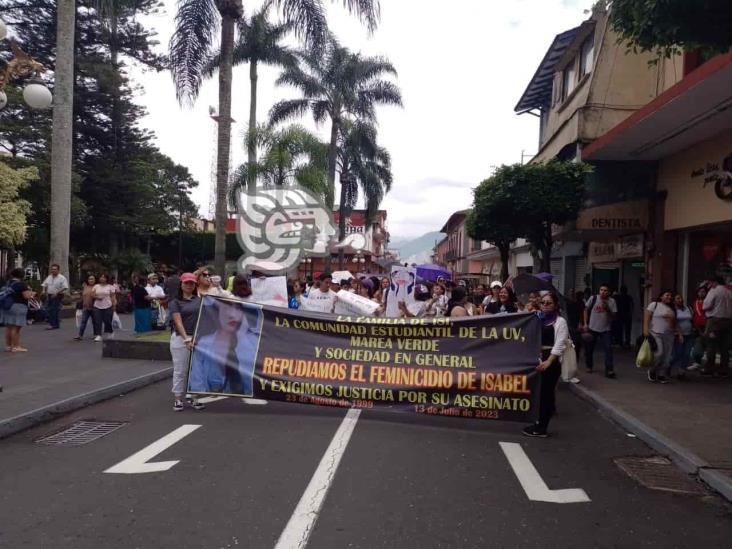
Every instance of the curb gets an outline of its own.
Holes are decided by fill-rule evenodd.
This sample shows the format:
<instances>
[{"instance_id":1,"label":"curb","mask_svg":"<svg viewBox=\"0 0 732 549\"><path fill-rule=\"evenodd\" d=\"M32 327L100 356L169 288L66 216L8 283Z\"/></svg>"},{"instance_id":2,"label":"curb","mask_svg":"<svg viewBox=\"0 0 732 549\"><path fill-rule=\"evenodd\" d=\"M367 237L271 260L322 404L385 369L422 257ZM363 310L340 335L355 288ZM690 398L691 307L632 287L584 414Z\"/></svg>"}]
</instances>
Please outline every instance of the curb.
<instances>
[{"instance_id":1,"label":"curb","mask_svg":"<svg viewBox=\"0 0 732 549\"><path fill-rule=\"evenodd\" d=\"M60 416L120 395L136 390L172 376L172 366L150 373L67 399L0 421L0 439L4 438L42 423L50 421Z\"/></svg>"},{"instance_id":2,"label":"curb","mask_svg":"<svg viewBox=\"0 0 732 549\"><path fill-rule=\"evenodd\" d=\"M595 392L577 384L570 384L569 388L574 394L596 406L600 411L622 427L635 435L652 448L669 458L676 466L686 473L697 475L706 483L732 503L732 479L716 470L707 462L691 451L673 441L608 401Z\"/></svg>"}]
</instances>

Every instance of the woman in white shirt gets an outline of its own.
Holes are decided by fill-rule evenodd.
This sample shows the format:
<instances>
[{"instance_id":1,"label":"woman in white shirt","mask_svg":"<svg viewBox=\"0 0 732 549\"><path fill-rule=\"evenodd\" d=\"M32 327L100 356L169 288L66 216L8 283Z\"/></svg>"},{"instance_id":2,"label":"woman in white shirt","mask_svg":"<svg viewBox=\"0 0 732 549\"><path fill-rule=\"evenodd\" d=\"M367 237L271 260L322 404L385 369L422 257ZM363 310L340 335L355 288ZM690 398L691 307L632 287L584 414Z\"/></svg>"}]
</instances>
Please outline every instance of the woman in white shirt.
<instances>
[{"instance_id":1,"label":"woman in white shirt","mask_svg":"<svg viewBox=\"0 0 732 549\"><path fill-rule=\"evenodd\" d=\"M643 334L646 337L652 336L657 346L654 356L654 364L647 372L649 382L659 382L666 385L669 381L672 354L676 337L683 341L677 330L676 313L673 301L673 294L670 290L666 290L661 293L656 301L650 303L644 315Z\"/></svg>"},{"instance_id":2,"label":"woman in white shirt","mask_svg":"<svg viewBox=\"0 0 732 549\"><path fill-rule=\"evenodd\" d=\"M98 283L92 288L93 306L92 313L95 336L94 341L102 341L102 324L104 327L104 332L111 337L113 333L112 323L114 310L116 303L115 289L112 285L108 283L108 278L106 274L100 275Z\"/></svg>"},{"instance_id":3,"label":"woman in white shirt","mask_svg":"<svg viewBox=\"0 0 732 549\"><path fill-rule=\"evenodd\" d=\"M561 374L561 362L569 337L569 330L566 320L560 315L557 298L552 293L546 293L540 300L541 311L537 314L542 321L541 342L541 361L538 367L541 377L541 383L539 405L539 419L535 424L525 427L522 433L527 436L544 438L548 436L547 428L551 418L555 412L555 392L557 383Z\"/></svg>"}]
</instances>

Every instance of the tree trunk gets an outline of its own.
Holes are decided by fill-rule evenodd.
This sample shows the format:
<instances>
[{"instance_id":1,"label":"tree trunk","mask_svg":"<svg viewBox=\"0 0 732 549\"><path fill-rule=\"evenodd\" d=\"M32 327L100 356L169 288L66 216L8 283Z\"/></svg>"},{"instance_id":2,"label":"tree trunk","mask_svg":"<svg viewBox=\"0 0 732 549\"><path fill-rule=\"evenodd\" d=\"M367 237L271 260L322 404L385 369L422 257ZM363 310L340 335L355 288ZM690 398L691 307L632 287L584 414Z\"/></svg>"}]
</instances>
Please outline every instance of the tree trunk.
<instances>
[{"instance_id":1,"label":"tree trunk","mask_svg":"<svg viewBox=\"0 0 732 549\"><path fill-rule=\"evenodd\" d=\"M553 244L552 231L551 223L549 226L544 228L544 234L542 244L543 249L541 251L541 272L551 273L551 256Z\"/></svg>"},{"instance_id":2,"label":"tree trunk","mask_svg":"<svg viewBox=\"0 0 732 549\"><path fill-rule=\"evenodd\" d=\"M256 131L257 119L257 82L258 78L257 73L257 62L253 59L250 63L250 102L249 125L248 132L249 138L247 143L248 163L249 169L247 183L248 192L252 193L256 187L257 176L255 168L257 160L256 151L256 143L254 139L254 135Z\"/></svg>"},{"instance_id":3,"label":"tree trunk","mask_svg":"<svg viewBox=\"0 0 732 549\"><path fill-rule=\"evenodd\" d=\"M69 245L73 128L74 46L76 0L57 0L57 52L54 72L52 146L51 157L51 207L50 264L60 264L62 273L69 274Z\"/></svg>"},{"instance_id":4,"label":"tree trunk","mask_svg":"<svg viewBox=\"0 0 732 549\"><path fill-rule=\"evenodd\" d=\"M501 277L501 283L505 283L509 276L509 264L510 244L506 245L498 245L499 252L502 265L501 270L500 279Z\"/></svg>"},{"instance_id":5,"label":"tree trunk","mask_svg":"<svg viewBox=\"0 0 732 549\"><path fill-rule=\"evenodd\" d=\"M227 196L229 173L229 159L230 153L232 76L235 19L231 16L226 13L222 14L221 59L219 71L219 110L217 144L217 171L215 219L215 238L214 267L216 272L222 279L226 276L225 269L225 253L227 210Z\"/></svg>"},{"instance_id":6,"label":"tree trunk","mask_svg":"<svg viewBox=\"0 0 732 549\"><path fill-rule=\"evenodd\" d=\"M343 242L345 238L346 218L345 214L346 192L346 183L342 175L341 180L341 186L339 206L338 240L339 244ZM338 254L338 266L339 270L344 270L345 256L345 252L343 247L340 247Z\"/></svg>"},{"instance_id":7,"label":"tree trunk","mask_svg":"<svg viewBox=\"0 0 732 549\"><path fill-rule=\"evenodd\" d=\"M110 59L113 71L113 81L111 93L112 99L112 104L111 121L113 137L114 157L115 166L121 159L121 152L120 133L122 114L121 110L120 93L121 79L119 74L117 33L118 23L116 7L116 3L112 2L112 10L110 24Z\"/></svg>"},{"instance_id":8,"label":"tree trunk","mask_svg":"<svg viewBox=\"0 0 732 549\"><path fill-rule=\"evenodd\" d=\"M335 182L335 177L337 158L338 137L339 133L337 120L332 120L331 133L328 154L328 167L327 180L325 201L329 214L332 213L334 206ZM325 272L330 272L332 265L332 258L330 252L330 246L328 243L324 267Z\"/></svg>"}]
</instances>

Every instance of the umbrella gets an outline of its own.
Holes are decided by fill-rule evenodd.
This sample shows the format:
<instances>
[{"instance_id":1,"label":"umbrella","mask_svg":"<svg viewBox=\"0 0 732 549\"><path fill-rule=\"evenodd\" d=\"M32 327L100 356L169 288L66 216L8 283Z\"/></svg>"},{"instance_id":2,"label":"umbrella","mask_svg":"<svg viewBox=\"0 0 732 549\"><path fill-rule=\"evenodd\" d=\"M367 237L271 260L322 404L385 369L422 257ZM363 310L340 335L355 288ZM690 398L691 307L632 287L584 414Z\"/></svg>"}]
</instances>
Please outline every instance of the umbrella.
<instances>
[{"instance_id":1,"label":"umbrella","mask_svg":"<svg viewBox=\"0 0 732 549\"><path fill-rule=\"evenodd\" d=\"M448 280L452 278L452 274L444 268L438 265L432 264L423 264L421 265L417 265L416 270L416 274L417 276L429 281L436 281L440 276Z\"/></svg>"},{"instance_id":2,"label":"umbrella","mask_svg":"<svg viewBox=\"0 0 732 549\"><path fill-rule=\"evenodd\" d=\"M549 273L541 273L538 275L534 275L523 273L511 277L506 281L505 286L511 288L519 301L526 303L528 299L528 295L533 292L537 292L548 291L553 293L557 296L561 309L565 311L565 300L561 293L547 280L540 275L546 275ZM554 278L550 274L549 277Z\"/></svg>"}]
</instances>

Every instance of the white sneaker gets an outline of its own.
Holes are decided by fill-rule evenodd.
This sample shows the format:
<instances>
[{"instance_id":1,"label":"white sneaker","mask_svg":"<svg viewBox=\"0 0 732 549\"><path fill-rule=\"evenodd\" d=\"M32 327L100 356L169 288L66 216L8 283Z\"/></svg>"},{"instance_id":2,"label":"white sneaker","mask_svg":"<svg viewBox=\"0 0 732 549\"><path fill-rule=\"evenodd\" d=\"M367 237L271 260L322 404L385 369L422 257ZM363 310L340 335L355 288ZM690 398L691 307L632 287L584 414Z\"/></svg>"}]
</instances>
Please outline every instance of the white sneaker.
<instances>
[{"instance_id":1,"label":"white sneaker","mask_svg":"<svg viewBox=\"0 0 732 549\"><path fill-rule=\"evenodd\" d=\"M99 336L95 336L94 339L95 342L100 342L102 341L102 337L98 335Z\"/></svg>"},{"instance_id":2,"label":"white sneaker","mask_svg":"<svg viewBox=\"0 0 732 549\"><path fill-rule=\"evenodd\" d=\"M686 369L689 371L696 371L702 368L701 364L694 362Z\"/></svg>"}]
</instances>

